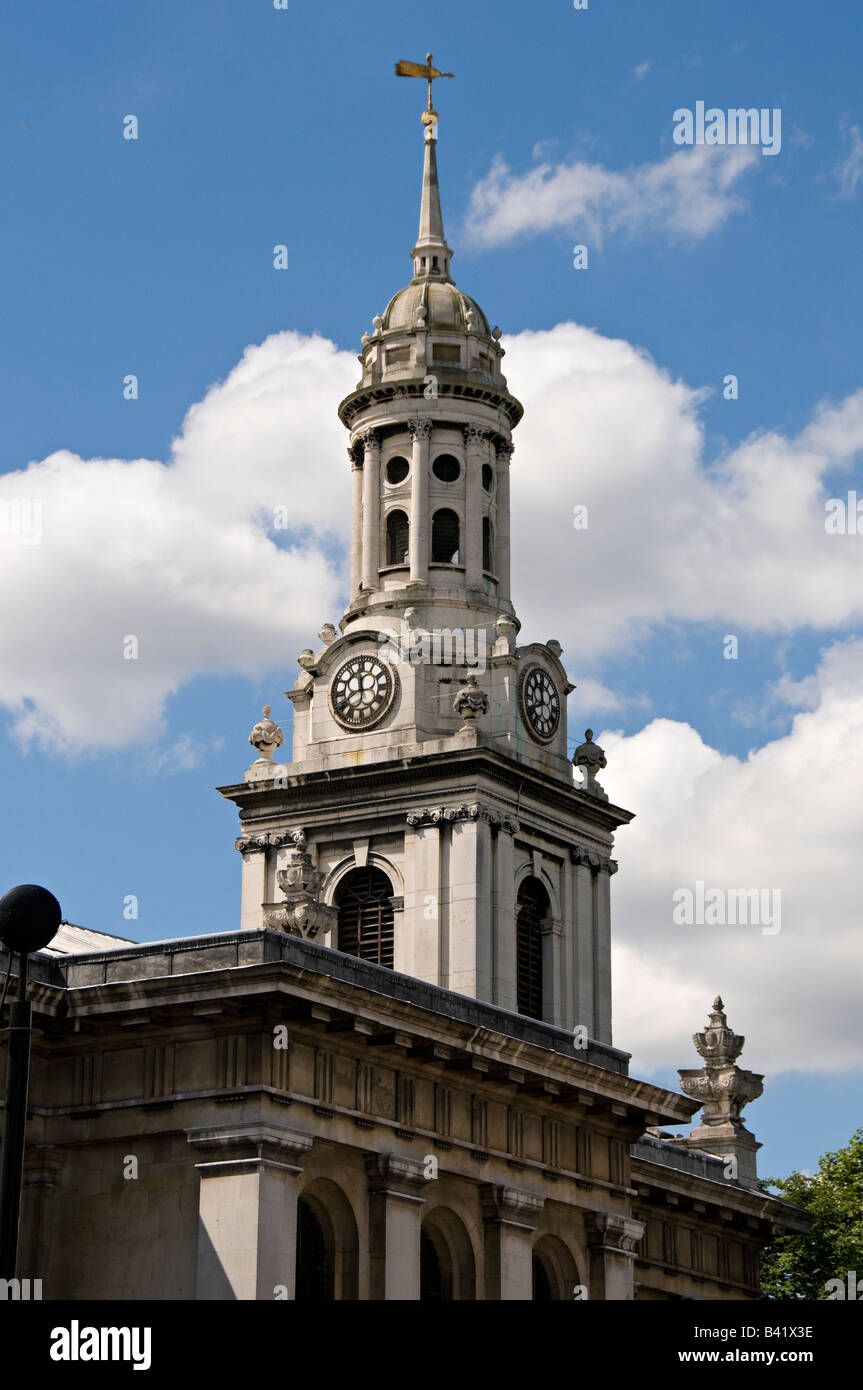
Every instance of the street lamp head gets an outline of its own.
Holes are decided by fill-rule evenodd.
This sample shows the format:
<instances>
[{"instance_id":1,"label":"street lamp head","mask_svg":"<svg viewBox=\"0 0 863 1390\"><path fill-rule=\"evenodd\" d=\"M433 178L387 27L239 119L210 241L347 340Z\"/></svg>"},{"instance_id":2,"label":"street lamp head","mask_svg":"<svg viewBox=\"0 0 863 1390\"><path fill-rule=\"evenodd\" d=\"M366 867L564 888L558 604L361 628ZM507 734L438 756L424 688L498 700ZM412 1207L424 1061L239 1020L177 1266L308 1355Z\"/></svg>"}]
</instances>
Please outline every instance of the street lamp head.
<instances>
[{"instance_id":1,"label":"street lamp head","mask_svg":"<svg viewBox=\"0 0 863 1390\"><path fill-rule=\"evenodd\" d=\"M38 885L24 884L11 889L0 898L0 939L10 951L30 953L42 949L54 938L62 919L62 911L59 902L48 890Z\"/></svg>"}]
</instances>

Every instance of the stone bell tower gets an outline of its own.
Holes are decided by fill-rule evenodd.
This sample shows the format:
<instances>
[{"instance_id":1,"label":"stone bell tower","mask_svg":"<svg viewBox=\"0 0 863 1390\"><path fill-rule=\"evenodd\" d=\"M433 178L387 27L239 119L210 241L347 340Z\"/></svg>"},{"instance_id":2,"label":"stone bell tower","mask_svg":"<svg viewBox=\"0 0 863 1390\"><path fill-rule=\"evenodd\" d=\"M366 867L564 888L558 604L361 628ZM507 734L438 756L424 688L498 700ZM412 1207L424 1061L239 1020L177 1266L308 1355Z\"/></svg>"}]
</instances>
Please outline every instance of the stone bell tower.
<instances>
[{"instance_id":1,"label":"stone bell tower","mask_svg":"<svg viewBox=\"0 0 863 1390\"><path fill-rule=\"evenodd\" d=\"M606 763L590 734L573 759L585 775L577 781L567 751L566 698L572 687L555 640L522 644L510 590L510 476L514 431L524 411L503 376L501 332L453 281L441 210L437 164L438 117L430 103L423 115L424 157L418 237L411 253L413 275L362 336L359 383L338 409L349 436L352 512L349 602L338 627L324 623L317 648L299 654L300 674L287 696L294 706L292 761L272 761L283 735L268 715L250 736L261 753L241 784L220 789L239 806L243 863L242 924L291 930L425 981L610 1042L610 887L612 833L632 816L611 803L594 776Z\"/></svg>"}]
</instances>

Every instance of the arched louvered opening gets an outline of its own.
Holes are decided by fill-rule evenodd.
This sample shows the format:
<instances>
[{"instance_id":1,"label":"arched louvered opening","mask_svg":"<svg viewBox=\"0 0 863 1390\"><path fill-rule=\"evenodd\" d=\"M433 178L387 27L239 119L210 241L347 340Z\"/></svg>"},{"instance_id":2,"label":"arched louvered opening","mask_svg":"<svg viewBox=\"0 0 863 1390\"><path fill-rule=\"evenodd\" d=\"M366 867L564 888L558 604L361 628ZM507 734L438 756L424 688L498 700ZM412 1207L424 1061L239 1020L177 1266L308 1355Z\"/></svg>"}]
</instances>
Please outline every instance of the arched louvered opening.
<instances>
[{"instance_id":1,"label":"arched louvered opening","mask_svg":"<svg viewBox=\"0 0 863 1390\"><path fill-rule=\"evenodd\" d=\"M517 1005L519 1013L538 1019L543 1017L542 925L549 915L550 907L548 895L539 879L528 877L521 883L517 898L516 941L517 965Z\"/></svg>"},{"instance_id":2,"label":"arched louvered opening","mask_svg":"<svg viewBox=\"0 0 863 1390\"><path fill-rule=\"evenodd\" d=\"M406 564L408 560L409 542L409 520L407 514L401 510L393 510L388 513L386 523L387 565L394 565Z\"/></svg>"},{"instance_id":3,"label":"arched louvered opening","mask_svg":"<svg viewBox=\"0 0 863 1390\"><path fill-rule=\"evenodd\" d=\"M301 1198L298 1203L297 1214L296 1301L325 1301L333 1299L333 1265L332 1254L322 1225L309 1203Z\"/></svg>"},{"instance_id":4,"label":"arched louvered opening","mask_svg":"<svg viewBox=\"0 0 863 1390\"><path fill-rule=\"evenodd\" d=\"M352 870L340 884L337 900L338 914L338 950L392 969L394 958L394 912L392 904L393 888L389 878L380 870L371 866Z\"/></svg>"},{"instance_id":5,"label":"arched louvered opening","mask_svg":"<svg viewBox=\"0 0 863 1390\"><path fill-rule=\"evenodd\" d=\"M434 513L432 525L432 547L431 562L441 564L459 564L459 519L456 513L448 508L443 508Z\"/></svg>"},{"instance_id":6,"label":"arched louvered opening","mask_svg":"<svg viewBox=\"0 0 863 1390\"><path fill-rule=\"evenodd\" d=\"M482 524L482 565L484 570L488 572L494 572L494 551L493 530L490 518L484 516Z\"/></svg>"}]
</instances>

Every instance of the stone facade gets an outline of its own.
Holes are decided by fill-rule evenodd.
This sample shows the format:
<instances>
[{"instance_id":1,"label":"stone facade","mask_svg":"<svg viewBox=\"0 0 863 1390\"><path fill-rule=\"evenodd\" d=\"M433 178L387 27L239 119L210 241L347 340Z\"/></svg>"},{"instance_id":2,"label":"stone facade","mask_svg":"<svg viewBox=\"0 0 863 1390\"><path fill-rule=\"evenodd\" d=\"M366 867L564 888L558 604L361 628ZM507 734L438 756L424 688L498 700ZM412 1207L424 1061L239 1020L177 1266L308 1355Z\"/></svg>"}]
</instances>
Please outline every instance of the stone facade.
<instances>
[{"instance_id":1,"label":"stone facade","mask_svg":"<svg viewBox=\"0 0 863 1390\"><path fill-rule=\"evenodd\" d=\"M757 1256L773 1229L806 1229L806 1218L788 1205L725 1179L723 1161L642 1137L651 1125L686 1123L697 1106L685 1097L629 1077L627 1054L596 1042L579 1049L569 1033L291 936L264 929L34 960L33 996L40 1032L34 1044L21 1277L42 1278L45 1298L268 1299L296 1296L298 1212L313 1212L326 1244L330 1298L417 1300L430 1262L444 1298L468 1299L552 1299L757 1298Z\"/></svg>"}]
</instances>

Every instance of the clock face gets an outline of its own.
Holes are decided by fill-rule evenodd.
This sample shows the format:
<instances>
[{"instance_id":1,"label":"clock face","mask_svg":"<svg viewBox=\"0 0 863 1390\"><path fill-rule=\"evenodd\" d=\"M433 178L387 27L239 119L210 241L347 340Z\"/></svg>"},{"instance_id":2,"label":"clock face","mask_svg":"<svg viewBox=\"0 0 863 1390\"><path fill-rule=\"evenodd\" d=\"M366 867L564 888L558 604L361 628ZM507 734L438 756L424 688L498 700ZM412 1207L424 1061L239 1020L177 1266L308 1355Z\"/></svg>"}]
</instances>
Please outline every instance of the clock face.
<instances>
[{"instance_id":1,"label":"clock face","mask_svg":"<svg viewBox=\"0 0 863 1390\"><path fill-rule=\"evenodd\" d=\"M330 702L332 713L339 723L352 730L371 727L383 718L392 705L397 691L397 676L392 667L371 653L351 658L334 675L330 690Z\"/></svg>"},{"instance_id":2,"label":"clock face","mask_svg":"<svg viewBox=\"0 0 863 1390\"><path fill-rule=\"evenodd\" d=\"M548 742L557 731L560 720L560 698L554 682L541 666L532 666L527 668L522 677L521 686L521 702L523 716L532 735L541 742Z\"/></svg>"}]
</instances>

